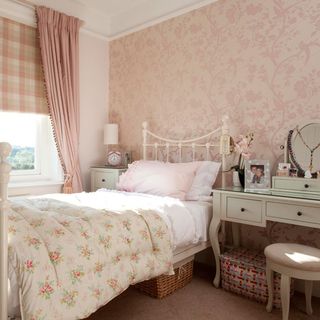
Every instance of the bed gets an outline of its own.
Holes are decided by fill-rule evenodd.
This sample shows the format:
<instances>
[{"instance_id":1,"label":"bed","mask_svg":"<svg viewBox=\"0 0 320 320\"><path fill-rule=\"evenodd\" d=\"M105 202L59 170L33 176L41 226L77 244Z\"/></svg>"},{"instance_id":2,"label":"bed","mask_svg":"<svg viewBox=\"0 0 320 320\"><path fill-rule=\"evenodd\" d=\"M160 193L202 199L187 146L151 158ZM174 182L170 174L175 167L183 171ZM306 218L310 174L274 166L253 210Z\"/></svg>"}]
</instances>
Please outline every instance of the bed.
<instances>
[{"instance_id":1,"label":"bed","mask_svg":"<svg viewBox=\"0 0 320 320\"><path fill-rule=\"evenodd\" d=\"M21 264L17 263L14 270L19 269L19 274L14 281L12 266L8 269L8 233L16 232L15 217L12 210L24 213L23 221L27 220L30 215L39 210L53 216L57 219L52 213L53 208L60 214L68 209L68 213L94 226L91 235L85 233L85 226L77 225L76 229L83 238L90 237L94 238L102 231L97 228L100 224L101 214L117 221L121 218L121 225L129 230L124 219L128 211L138 213L135 217L129 216L135 222L129 222L140 226L138 231L130 231L133 236L132 242L139 246L142 240L136 235L143 230L149 233L151 242L145 245L145 255L141 255L140 260L152 257L152 264L157 266L148 273L143 267L148 263L144 262L135 270L131 280L119 285L114 278L105 279L106 274L100 271L101 283L110 287L114 292L105 298L82 310L81 317L87 316L124 290L131 284L145 280L164 273L170 274L174 268L192 259L195 254L209 247L208 234L208 229L212 214L212 201L185 201L159 196L120 191L100 190L95 193L88 194L84 193L67 196L62 194L43 197L32 200L23 199L16 202L8 202L7 197L7 188L9 180L10 165L5 161L10 152L10 146L6 143L0 143L0 150L0 213L1 241L0 270L1 275L0 287L1 291L0 314L1 319L6 319L8 315L8 272L10 276L10 305L16 311L20 308L25 319L53 319L53 315L46 316L43 312L50 297L50 281L41 281L33 274L28 283L35 283L35 278L42 286L44 293L39 289L38 295L43 294L44 300L41 310L38 305L32 313L25 313L22 309L21 300L29 304L29 309L33 308L33 302L25 291L32 291L32 285L28 290L20 287L19 277L24 278L27 271L21 270ZM188 154L192 161L196 161L197 151L203 159L209 160L212 154L212 149L221 154L222 172L222 184L225 184L226 157L229 152L230 139L227 121L227 117L223 117L222 126L199 138L180 140L163 138L150 131L146 122L143 123L142 135L143 139L142 148L143 159L146 160L151 155L156 161L161 155L167 161L172 160L170 150L174 150L175 162L182 162L183 153L186 148L190 149ZM87 297L87 293L83 294L83 288L79 292L75 290L65 290L64 296L59 297L59 301L70 309L75 306L75 300L79 295L83 298ZM56 248L50 251L49 260L50 264L58 263L64 249L65 243L58 245L60 239L58 234ZM70 315L64 312L63 319L74 319L79 318L78 312L70 311ZM33 245L34 237L23 237L25 247L19 250L26 251L29 242ZM132 268L132 262L122 264L122 272L130 273ZM155 226L162 229L169 228L167 234L161 231L159 239L154 240L158 235ZM87 289L93 291L92 295L98 294L98 283L96 288L88 285ZM83 271L80 267L72 269L76 275L82 275ZM68 281L73 285L79 280L68 277ZM33 215L27 226L38 220ZM115 272L119 267L112 267L108 272ZM132 258L136 258L136 252L132 251L130 254ZM85 249L85 244L80 243L78 247ZM25 262L27 266L32 267L30 260ZM61 317L56 310L55 320ZM69 203L69 209L64 208L64 203ZM52 270L53 274L59 269L55 266ZM72 264L72 254L67 260ZM119 217L115 214L108 216L109 212L117 213ZM44 247L49 246L48 242L44 241ZM155 254L155 247L159 251L159 255ZM11 258L10 265L17 260ZM199 148L203 148L204 152L198 152ZM83 216L77 216L78 212L82 212ZM98 236L95 241L101 243ZM103 256L99 250L98 257ZM88 281L92 281L88 275ZM42 234L44 238L48 235ZM68 273L70 269L63 272Z\"/></svg>"}]
</instances>

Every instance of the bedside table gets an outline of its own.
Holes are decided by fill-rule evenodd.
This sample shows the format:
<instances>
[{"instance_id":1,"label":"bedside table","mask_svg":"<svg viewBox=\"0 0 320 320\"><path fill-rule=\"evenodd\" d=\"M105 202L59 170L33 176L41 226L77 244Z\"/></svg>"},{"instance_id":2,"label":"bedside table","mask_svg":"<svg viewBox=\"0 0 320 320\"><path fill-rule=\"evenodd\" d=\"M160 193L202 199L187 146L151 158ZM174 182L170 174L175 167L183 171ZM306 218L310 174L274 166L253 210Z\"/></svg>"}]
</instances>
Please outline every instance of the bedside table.
<instances>
[{"instance_id":1,"label":"bedside table","mask_svg":"<svg viewBox=\"0 0 320 320\"><path fill-rule=\"evenodd\" d=\"M119 179L119 176L127 170L127 167L113 167L101 166L97 166L95 167L91 167L91 190L92 192L97 190L98 189L103 188L112 189L116 189L116 185Z\"/></svg>"}]
</instances>

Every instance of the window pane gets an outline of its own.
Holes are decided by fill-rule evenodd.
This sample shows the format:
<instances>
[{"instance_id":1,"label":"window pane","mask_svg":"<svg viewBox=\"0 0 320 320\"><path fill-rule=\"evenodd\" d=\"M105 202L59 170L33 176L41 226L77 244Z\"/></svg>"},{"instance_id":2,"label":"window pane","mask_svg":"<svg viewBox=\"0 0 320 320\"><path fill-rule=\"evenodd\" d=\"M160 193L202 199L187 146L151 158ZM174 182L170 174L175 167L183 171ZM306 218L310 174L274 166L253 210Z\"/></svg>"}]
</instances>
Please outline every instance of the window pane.
<instances>
[{"instance_id":1,"label":"window pane","mask_svg":"<svg viewBox=\"0 0 320 320\"><path fill-rule=\"evenodd\" d=\"M41 115L6 112L0 112L0 141L5 141L10 143L13 149L11 154L8 159L14 170L18 170L20 171L25 170L34 172L37 168L37 162L36 164L38 126Z\"/></svg>"}]
</instances>

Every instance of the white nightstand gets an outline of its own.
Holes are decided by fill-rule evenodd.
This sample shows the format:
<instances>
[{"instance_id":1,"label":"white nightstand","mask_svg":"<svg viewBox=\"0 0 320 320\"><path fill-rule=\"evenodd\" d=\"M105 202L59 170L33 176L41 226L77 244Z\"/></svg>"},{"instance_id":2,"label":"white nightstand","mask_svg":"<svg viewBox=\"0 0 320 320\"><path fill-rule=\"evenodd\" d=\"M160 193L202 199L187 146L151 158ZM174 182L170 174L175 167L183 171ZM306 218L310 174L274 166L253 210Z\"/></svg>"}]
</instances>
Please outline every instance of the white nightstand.
<instances>
[{"instance_id":1,"label":"white nightstand","mask_svg":"<svg viewBox=\"0 0 320 320\"><path fill-rule=\"evenodd\" d=\"M91 190L92 192L97 190L98 189L103 188L112 189L116 189L116 185L119 179L119 176L127 170L127 167L111 167L101 166L97 166L95 167L91 167Z\"/></svg>"}]
</instances>

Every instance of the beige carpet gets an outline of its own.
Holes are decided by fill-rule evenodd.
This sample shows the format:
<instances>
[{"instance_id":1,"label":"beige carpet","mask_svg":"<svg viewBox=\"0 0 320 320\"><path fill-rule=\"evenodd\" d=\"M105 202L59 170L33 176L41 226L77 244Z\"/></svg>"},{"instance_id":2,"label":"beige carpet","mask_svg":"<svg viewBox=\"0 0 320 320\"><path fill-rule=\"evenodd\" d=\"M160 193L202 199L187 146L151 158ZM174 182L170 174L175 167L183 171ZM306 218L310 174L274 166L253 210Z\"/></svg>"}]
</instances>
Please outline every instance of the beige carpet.
<instances>
[{"instance_id":1,"label":"beige carpet","mask_svg":"<svg viewBox=\"0 0 320 320\"><path fill-rule=\"evenodd\" d=\"M88 320L187 320L251 320L281 320L281 314L280 310L275 310L270 314L265 311L265 306L237 295L225 291L221 289L216 289L212 286L211 281L203 270L198 270L190 284L171 295L161 300L154 299L144 295L131 288L92 315ZM290 320L309 320L320 319L320 299L313 299L313 304L314 314L311 316L307 316L304 311L304 296L300 294L296 294L291 301Z\"/></svg>"}]
</instances>

